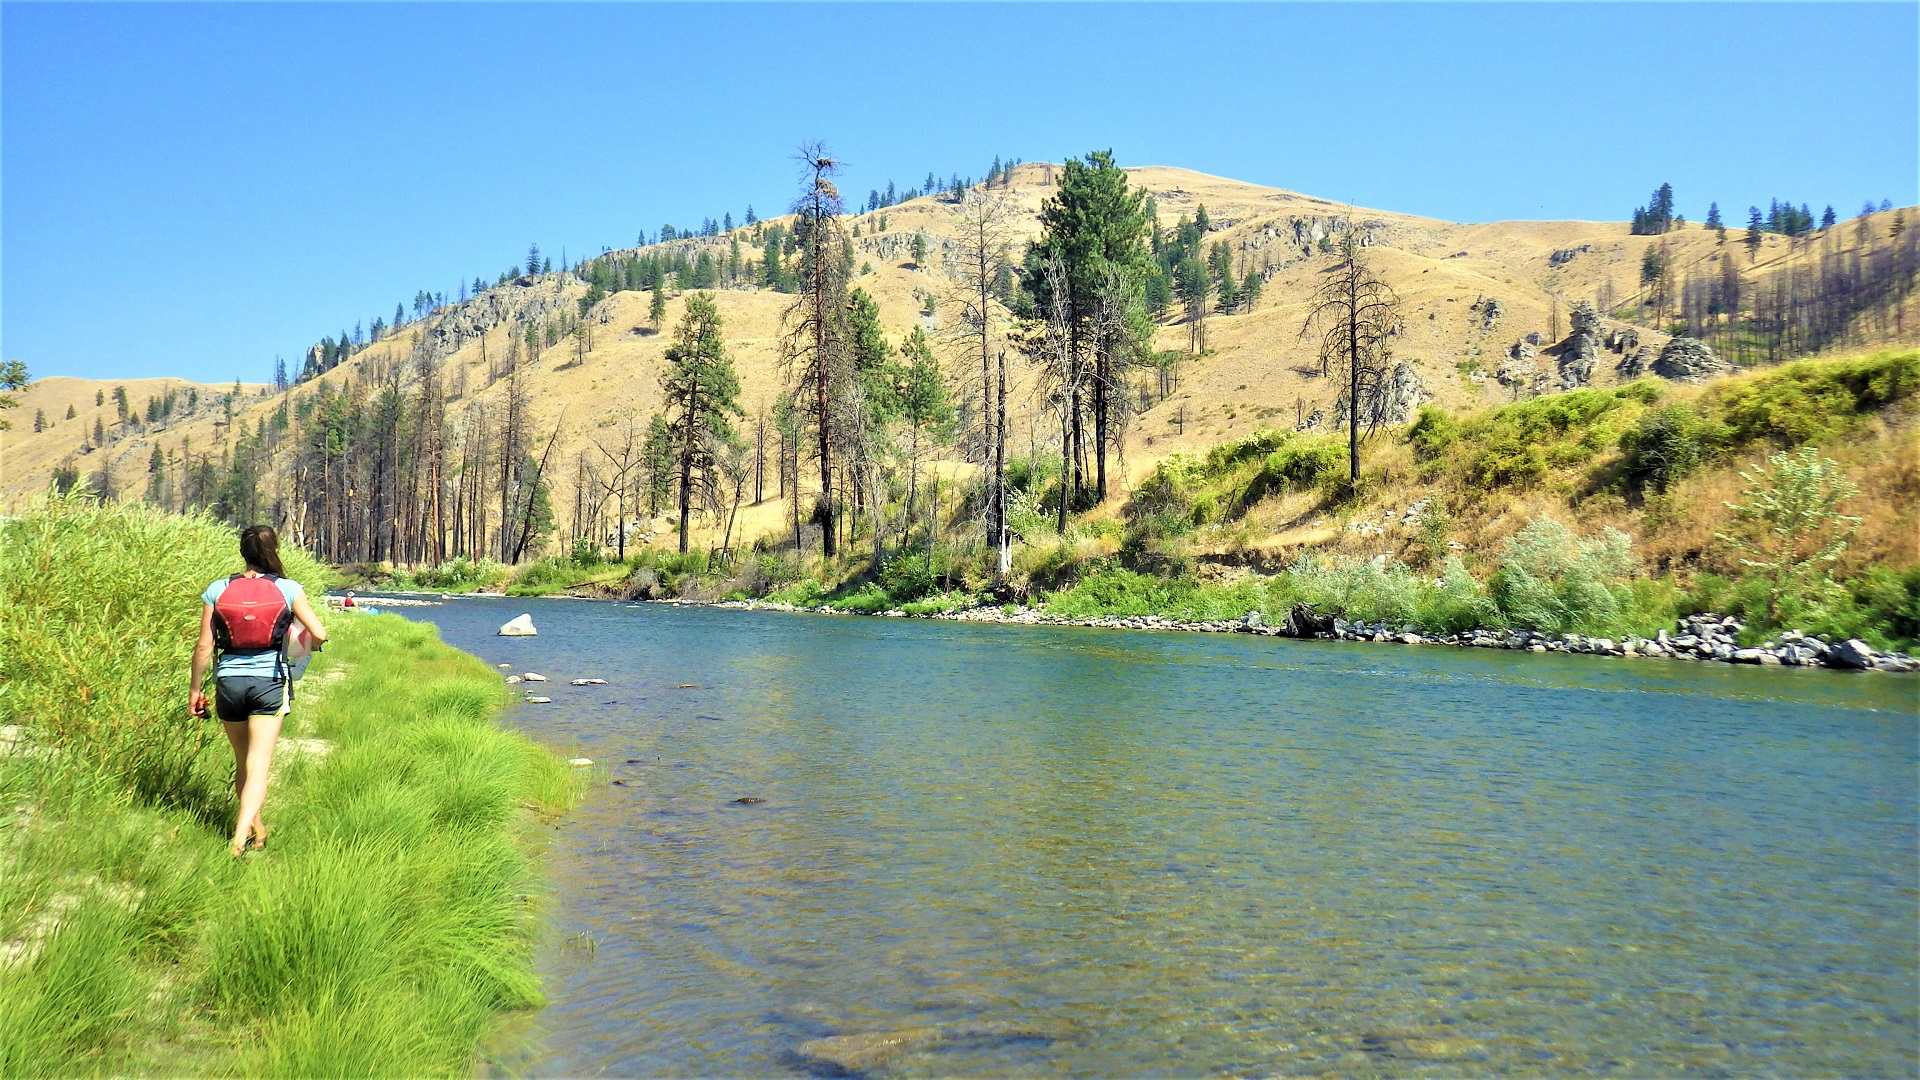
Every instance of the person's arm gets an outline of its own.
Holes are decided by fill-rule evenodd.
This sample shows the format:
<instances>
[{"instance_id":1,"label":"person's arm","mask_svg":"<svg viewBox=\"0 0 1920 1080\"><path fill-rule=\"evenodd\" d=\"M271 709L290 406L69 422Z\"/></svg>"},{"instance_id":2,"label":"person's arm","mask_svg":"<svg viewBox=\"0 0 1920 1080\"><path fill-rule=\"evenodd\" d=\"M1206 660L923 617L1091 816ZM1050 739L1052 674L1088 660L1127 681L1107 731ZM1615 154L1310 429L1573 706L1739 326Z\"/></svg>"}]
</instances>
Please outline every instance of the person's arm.
<instances>
[{"instance_id":1,"label":"person's arm","mask_svg":"<svg viewBox=\"0 0 1920 1080\"><path fill-rule=\"evenodd\" d=\"M310 605L305 593L301 592L292 603L295 616L306 630L307 636L316 648L328 639L328 635Z\"/></svg>"},{"instance_id":2,"label":"person's arm","mask_svg":"<svg viewBox=\"0 0 1920 1080\"><path fill-rule=\"evenodd\" d=\"M197 718L207 716L207 700L203 690L204 677L211 663L214 650L214 637L212 624L214 609L212 605L203 603L203 614L199 638L192 657L190 693L190 713Z\"/></svg>"}]
</instances>

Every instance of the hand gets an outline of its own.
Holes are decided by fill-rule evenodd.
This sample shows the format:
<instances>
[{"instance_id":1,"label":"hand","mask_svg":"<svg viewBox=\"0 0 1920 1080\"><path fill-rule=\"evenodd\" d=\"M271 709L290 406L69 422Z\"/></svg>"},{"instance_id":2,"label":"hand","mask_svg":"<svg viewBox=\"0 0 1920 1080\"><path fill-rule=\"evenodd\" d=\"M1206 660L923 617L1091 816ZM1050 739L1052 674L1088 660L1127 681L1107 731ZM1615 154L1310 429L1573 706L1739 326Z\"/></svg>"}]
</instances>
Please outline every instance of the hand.
<instances>
[{"instance_id":1,"label":"hand","mask_svg":"<svg viewBox=\"0 0 1920 1080\"><path fill-rule=\"evenodd\" d=\"M190 715L196 718L205 718L209 717L208 700L204 693L198 690L190 692Z\"/></svg>"}]
</instances>

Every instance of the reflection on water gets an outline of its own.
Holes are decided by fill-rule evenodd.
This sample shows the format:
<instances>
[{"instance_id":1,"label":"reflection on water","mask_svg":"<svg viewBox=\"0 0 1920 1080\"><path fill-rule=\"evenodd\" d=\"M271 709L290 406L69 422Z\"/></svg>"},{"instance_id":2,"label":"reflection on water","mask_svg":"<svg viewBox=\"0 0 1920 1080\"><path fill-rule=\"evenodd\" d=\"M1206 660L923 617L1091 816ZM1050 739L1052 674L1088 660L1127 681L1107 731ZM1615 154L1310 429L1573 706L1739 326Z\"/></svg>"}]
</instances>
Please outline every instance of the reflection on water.
<instances>
[{"instance_id":1,"label":"reflection on water","mask_svg":"<svg viewBox=\"0 0 1920 1080\"><path fill-rule=\"evenodd\" d=\"M458 602L416 612L477 655L551 675L552 705L522 707L510 719L552 746L615 764L610 785L573 814L548 865L558 889L543 967L551 1000L506 1067L544 1075L772 1075L841 1070L904 1076L1063 1073L1087 1075L1914 1074L1916 1042L1916 683L1892 677L1468 651L515 600ZM502 640L491 631L519 610L532 610L541 637Z\"/></svg>"}]
</instances>

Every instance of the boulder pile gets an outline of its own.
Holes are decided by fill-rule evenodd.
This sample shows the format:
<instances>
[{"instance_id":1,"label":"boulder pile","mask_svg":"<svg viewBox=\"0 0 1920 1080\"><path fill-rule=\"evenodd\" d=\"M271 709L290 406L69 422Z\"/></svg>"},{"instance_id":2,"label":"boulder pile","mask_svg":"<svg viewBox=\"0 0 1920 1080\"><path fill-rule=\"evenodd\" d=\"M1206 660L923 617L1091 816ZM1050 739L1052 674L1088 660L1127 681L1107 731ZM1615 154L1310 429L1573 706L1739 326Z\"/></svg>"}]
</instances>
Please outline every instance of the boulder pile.
<instances>
[{"instance_id":1,"label":"boulder pile","mask_svg":"<svg viewBox=\"0 0 1920 1080\"><path fill-rule=\"evenodd\" d=\"M1652 367L1654 373L1670 380L1683 381L1698 381L1730 370L1729 365L1717 356L1705 342L1690 337L1683 336L1672 339L1660 352Z\"/></svg>"}]
</instances>

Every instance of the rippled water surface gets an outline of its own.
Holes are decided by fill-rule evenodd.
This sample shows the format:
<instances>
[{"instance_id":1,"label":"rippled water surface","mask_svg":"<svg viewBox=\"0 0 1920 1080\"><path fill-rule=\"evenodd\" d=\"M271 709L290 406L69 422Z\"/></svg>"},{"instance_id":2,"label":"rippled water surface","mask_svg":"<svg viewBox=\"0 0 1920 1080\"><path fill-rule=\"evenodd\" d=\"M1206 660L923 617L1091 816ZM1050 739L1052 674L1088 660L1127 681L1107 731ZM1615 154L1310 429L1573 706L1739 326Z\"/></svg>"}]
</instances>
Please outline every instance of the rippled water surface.
<instances>
[{"instance_id":1,"label":"rippled water surface","mask_svg":"<svg viewBox=\"0 0 1920 1080\"><path fill-rule=\"evenodd\" d=\"M613 764L609 780L555 833L553 932L541 958L551 1002L499 1056L508 1070L546 1075L770 1076L841 1070L893 1075L1913 1075L1920 1034L1916 1005L1916 692L1920 681L1891 677L1431 648L808 616L563 601L463 600L412 612L476 655L548 674L552 704L520 706L509 719L552 747ZM531 610L539 638L496 638L498 624Z\"/></svg>"}]
</instances>

